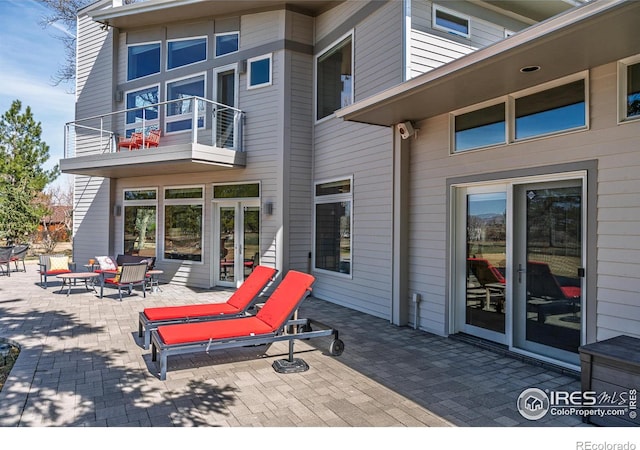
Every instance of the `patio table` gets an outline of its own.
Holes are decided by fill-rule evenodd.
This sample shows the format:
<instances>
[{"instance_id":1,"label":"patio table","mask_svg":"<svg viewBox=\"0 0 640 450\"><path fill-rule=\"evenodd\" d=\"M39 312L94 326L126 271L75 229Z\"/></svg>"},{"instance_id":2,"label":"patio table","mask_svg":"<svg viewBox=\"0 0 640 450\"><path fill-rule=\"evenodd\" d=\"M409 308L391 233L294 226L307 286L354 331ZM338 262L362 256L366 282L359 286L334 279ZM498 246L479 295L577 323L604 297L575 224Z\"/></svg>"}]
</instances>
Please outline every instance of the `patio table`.
<instances>
[{"instance_id":1,"label":"patio table","mask_svg":"<svg viewBox=\"0 0 640 450\"><path fill-rule=\"evenodd\" d=\"M69 296L71 289L72 283L73 281L74 285L77 280L84 280L85 286L87 291L92 290L97 293L95 289L95 279L101 276L100 274L93 272L73 272L69 273L65 273L57 275L56 277L62 280L62 286L59 292L61 292L64 288L65 284L68 285L67 296Z\"/></svg>"}]
</instances>

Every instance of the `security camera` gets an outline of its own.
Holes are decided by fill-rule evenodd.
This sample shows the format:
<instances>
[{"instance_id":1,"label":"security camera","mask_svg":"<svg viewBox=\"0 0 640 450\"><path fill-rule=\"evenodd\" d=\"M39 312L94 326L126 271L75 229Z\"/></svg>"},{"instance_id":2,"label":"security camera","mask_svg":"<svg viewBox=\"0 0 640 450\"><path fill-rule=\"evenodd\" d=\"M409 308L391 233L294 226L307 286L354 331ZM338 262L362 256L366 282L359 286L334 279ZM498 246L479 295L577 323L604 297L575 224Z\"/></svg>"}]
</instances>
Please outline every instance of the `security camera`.
<instances>
[{"instance_id":1,"label":"security camera","mask_svg":"<svg viewBox=\"0 0 640 450\"><path fill-rule=\"evenodd\" d=\"M400 123L396 124L397 130L400 135L402 139L407 139L412 136L414 135L415 131L414 127L410 121L406 121Z\"/></svg>"}]
</instances>

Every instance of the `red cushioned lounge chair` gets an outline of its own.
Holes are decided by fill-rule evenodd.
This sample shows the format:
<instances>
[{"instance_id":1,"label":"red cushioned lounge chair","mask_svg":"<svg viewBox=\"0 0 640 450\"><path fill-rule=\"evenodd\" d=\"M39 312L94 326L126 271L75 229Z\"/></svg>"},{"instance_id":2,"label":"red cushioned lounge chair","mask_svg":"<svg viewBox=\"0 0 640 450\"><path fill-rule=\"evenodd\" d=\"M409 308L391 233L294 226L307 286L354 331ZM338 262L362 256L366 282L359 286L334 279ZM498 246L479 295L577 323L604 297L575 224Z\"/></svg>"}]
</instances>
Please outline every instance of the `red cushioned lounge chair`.
<instances>
[{"instance_id":1,"label":"red cushioned lounge chair","mask_svg":"<svg viewBox=\"0 0 640 450\"><path fill-rule=\"evenodd\" d=\"M303 300L310 294L315 278L311 275L291 270L284 278L256 315L222 320L161 326L152 332L152 361L158 361L160 380L166 380L167 362L169 356L210 351L220 349L265 344L281 341L290 341L290 360L292 360L293 340L333 335L335 339L331 342L330 353L337 356L343 352L344 344L338 338L338 331L333 329L312 331L311 324L324 325L308 319L289 320Z\"/></svg>"},{"instance_id":2,"label":"red cushioned lounge chair","mask_svg":"<svg viewBox=\"0 0 640 450\"><path fill-rule=\"evenodd\" d=\"M143 348L148 349L150 342L151 332L160 326L165 325L201 321L206 321L245 315L247 311L253 304L269 282L273 281L277 273L276 269L264 266L256 266L244 283L236 290L226 303L210 303L179 306L147 308L139 313L139 337L144 337Z\"/></svg>"}]
</instances>

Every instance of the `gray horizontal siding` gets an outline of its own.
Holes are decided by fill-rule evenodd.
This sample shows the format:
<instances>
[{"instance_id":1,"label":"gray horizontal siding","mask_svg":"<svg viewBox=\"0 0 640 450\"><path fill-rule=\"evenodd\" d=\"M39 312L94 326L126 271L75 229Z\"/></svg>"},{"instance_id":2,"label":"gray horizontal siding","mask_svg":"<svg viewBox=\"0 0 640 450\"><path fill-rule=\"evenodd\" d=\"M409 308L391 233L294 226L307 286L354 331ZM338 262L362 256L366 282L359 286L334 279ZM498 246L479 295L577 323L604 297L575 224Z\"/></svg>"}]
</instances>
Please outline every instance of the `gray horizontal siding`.
<instances>
[{"instance_id":1,"label":"gray horizontal siding","mask_svg":"<svg viewBox=\"0 0 640 450\"><path fill-rule=\"evenodd\" d=\"M366 20L356 25L355 34L355 66L354 70L355 94L355 100L357 101L396 85L402 82L403 53L402 14L402 2L389 2L369 16Z\"/></svg>"},{"instance_id":2,"label":"gray horizontal siding","mask_svg":"<svg viewBox=\"0 0 640 450\"><path fill-rule=\"evenodd\" d=\"M290 124L290 140L288 147L287 165L285 171L287 182L285 193L288 197L289 212L287 216L288 224L288 249L289 268L307 271L309 263L308 255L311 250L312 193L311 188L313 116L313 97L312 86L309 80L313 79L313 57L291 52L287 68L289 80L287 84L288 90L285 95L285 109L288 113Z\"/></svg>"},{"instance_id":3,"label":"gray horizontal siding","mask_svg":"<svg viewBox=\"0 0 640 450\"><path fill-rule=\"evenodd\" d=\"M427 139L422 133L412 145L410 172L409 234L409 292L421 293L424 299L420 305L420 327L438 334L445 333L448 318L445 314L447 285L446 280L448 259L446 242L447 224L446 182L448 178L597 159L598 169L597 211L588 211L597 217L597 229L589 232L596 233L598 274L587 274L597 278L597 288L588 303L595 306L597 340L620 334L640 336L640 306L637 301L640 284L640 220L638 195L640 191L640 158L636 150L640 144L640 122L616 125L616 64L609 64L591 70L590 79L591 102L590 106L591 130L449 156L449 126L447 114L419 123L418 128L430 130Z\"/></svg>"},{"instance_id":4,"label":"gray horizontal siding","mask_svg":"<svg viewBox=\"0 0 640 450\"><path fill-rule=\"evenodd\" d=\"M451 2L444 5L449 10L456 11L456 7L460 7L460 13L470 18L470 38L458 36L433 28L432 19L433 3L428 1L412 1L411 8L411 19L410 68L412 77L433 69L478 49L494 43L504 38L505 23L513 26L512 30L522 29L523 24L516 24L510 19L501 16L493 12L486 11L477 6L460 2L456 5ZM470 14L469 9L485 15L496 22L489 21Z\"/></svg>"}]
</instances>

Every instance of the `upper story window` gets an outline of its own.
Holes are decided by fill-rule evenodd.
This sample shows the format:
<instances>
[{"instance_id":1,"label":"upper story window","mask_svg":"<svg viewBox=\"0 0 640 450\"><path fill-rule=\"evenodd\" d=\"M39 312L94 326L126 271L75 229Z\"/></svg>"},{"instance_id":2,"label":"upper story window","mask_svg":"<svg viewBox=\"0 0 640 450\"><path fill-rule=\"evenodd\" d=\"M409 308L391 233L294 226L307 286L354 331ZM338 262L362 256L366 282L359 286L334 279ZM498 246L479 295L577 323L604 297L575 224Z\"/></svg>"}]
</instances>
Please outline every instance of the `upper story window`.
<instances>
[{"instance_id":1,"label":"upper story window","mask_svg":"<svg viewBox=\"0 0 640 450\"><path fill-rule=\"evenodd\" d=\"M588 123L587 98L587 80L585 72L558 80L476 106L453 112L451 116L452 152L460 152L566 132L585 129Z\"/></svg>"},{"instance_id":2,"label":"upper story window","mask_svg":"<svg viewBox=\"0 0 640 450\"><path fill-rule=\"evenodd\" d=\"M194 103L197 103L198 113L198 128L204 128L204 119L205 105L203 101L198 101L192 97L198 97L205 98L205 74L199 76L168 82L166 89L167 102L166 133L170 133L180 131L191 130L192 126Z\"/></svg>"},{"instance_id":3,"label":"upper story window","mask_svg":"<svg viewBox=\"0 0 640 450\"><path fill-rule=\"evenodd\" d=\"M247 85L248 90L249 89L272 85L272 56L270 53L269 55L261 56L249 59L247 63L248 68Z\"/></svg>"},{"instance_id":4,"label":"upper story window","mask_svg":"<svg viewBox=\"0 0 640 450\"><path fill-rule=\"evenodd\" d=\"M317 110L316 119L319 120L331 115L337 110L353 103L353 39L351 33L329 49L318 56L316 62L316 106Z\"/></svg>"},{"instance_id":5,"label":"upper story window","mask_svg":"<svg viewBox=\"0 0 640 450\"><path fill-rule=\"evenodd\" d=\"M640 55L622 60L619 64L619 87L621 99L620 100L620 120L640 119Z\"/></svg>"},{"instance_id":6,"label":"upper story window","mask_svg":"<svg viewBox=\"0 0 640 450\"><path fill-rule=\"evenodd\" d=\"M433 7L433 28L437 29L468 38L470 37L470 18L461 14L434 4Z\"/></svg>"},{"instance_id":7,"label":"upper story window","mask_svg":"<svg viewBox=\"0 0 640 450\"><path fill-rule=\"evenodd\" d=\"M175 40L167 42L167 70L169 70L206 60L207 54L207 40L205 36L200 38Z\"/></svg>"},{"instance_id":8,"label":"upper story window","mask_svg":"<svg viewBox=\"0 0 640 450\"><path fill-rule=\"evenodd\" d=\"M133 131L144 132L159 127L158 109L159 95L159 87L157 85L126 93L126 105L127 109L125 123L125 133L128 138Z\"/></svg>"},{"instance_id":9,"label":"upper story window","mask_svg":"<svg viewBox=\"0 0 640 450\"><path fill-rule=\"evenodd\" d=\"M239 32L231 32L229 33L221 33L215 35L215 56L218 57L229 54L234 53L239 51Z\"/></svg>"},{"instance_id":10,"label":"upper story window","mask_svg":"<svg viewBox=\"0 0 640 450\"><path fill-rule=\"evenodd\" d=\"M156 43L149 43L137 45L130 45L128 48L127 71L127 80L131 80L158 73L160 72L160 42Z\"/></svg>"},{"instance_id":11,"label":"upper story window","mask_svg":"<svg viewBox=\"0 0 640 450\"><path fill-rule=\"evenodd\" d=\"M586 97L585 88L586 84L584 79L580 79L573 82L519 97L515 99L515 140L524 139L586 127Z\"/></svg>"}]
</instances>

